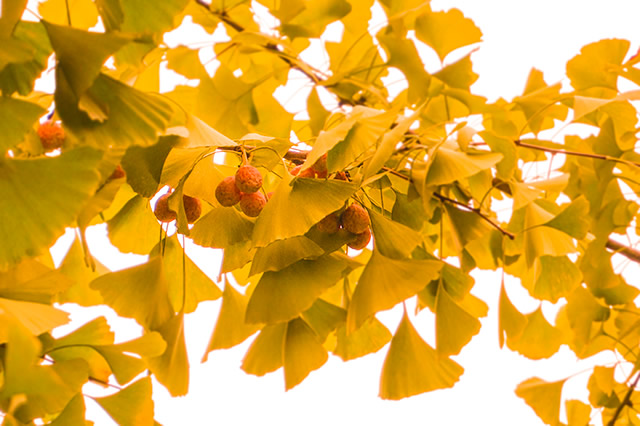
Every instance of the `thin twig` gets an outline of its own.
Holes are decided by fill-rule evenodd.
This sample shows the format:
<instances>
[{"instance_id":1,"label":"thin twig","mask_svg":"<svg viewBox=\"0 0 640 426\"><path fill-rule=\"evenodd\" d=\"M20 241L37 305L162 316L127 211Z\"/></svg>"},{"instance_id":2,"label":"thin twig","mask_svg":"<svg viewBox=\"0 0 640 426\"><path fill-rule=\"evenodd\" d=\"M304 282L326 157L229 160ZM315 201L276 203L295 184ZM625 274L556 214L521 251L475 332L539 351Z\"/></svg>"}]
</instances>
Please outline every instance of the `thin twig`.
<instances>
[{"instance_id":1,"label":"thin twig","mask_svg":"<svg viewBox=\"0 0 640 426\"><path fill-rule=\"evenodd\" d=\"M608 426L614 426L617 419L620 415L624 407L629 404L631 396L637 385L640 380L640 371L636 376L634 381L625 395L625 397L617 408L611 420L609 421Z\"/></svg>"},{"instance_id":2,"label":"thin twig","mask_svg":"<svg viewBox=\"0 0 640 426\"><path fill-rule=\"evenodd\" d=\"M527 143L520 140L515 140L514 143L518 146L525 148L534 149L543 151L555 154L563 154L573 156L577 156L584 157L606 161L611 161L633 166L640 167L640 163L632 161L627 160L623 160L612 156L590 153L553 148L546 147L538 145L532 144Z\"/></svg>"}]
</instances>

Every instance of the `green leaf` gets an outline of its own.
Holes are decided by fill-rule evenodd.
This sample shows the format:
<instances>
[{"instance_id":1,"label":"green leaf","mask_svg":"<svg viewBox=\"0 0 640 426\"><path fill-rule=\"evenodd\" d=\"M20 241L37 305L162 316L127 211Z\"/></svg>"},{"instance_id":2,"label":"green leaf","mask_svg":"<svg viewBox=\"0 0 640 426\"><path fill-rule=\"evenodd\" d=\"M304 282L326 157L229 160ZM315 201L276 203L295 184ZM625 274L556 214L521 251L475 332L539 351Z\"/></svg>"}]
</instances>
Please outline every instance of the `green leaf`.
<instances>
[{"instance_id":1,"label":"green leaf","mask_svg":"<svg viewBox=\"0 0 640 426\"><path fill-rule=\"evenodd\" d=\"M252 335L259 329L258 325L245 323L245 318L247 305L249 298L249 293L242 294L237 291L232 284L226 281L222 297L222 303L219 314L205 353L201 362L206 362L209 354L213 350L230 348L242 342Z\"/></svg>"},{"instance_id":2,"label":"green leaf","mask_svg":"<svg viewBox=\"0 0 640 426\"><path fill-rule=\"evenodd\" d=\"M466 245L476 240L480 239L485 235L492 230L491 226L477 214L454 207L445 202L446 219L445 223L449 224L450 230L444 237L448 244L455 249L457 253L461 253Z\"/></svg>"},{"instance_id":3,"label":"green leaf","mask_svg":"<svg viewBox=\"0 0 640 426\"><path fill-rule=\"evenodd\" d=\"M113 33L105 33L91 32L67 26L62 26L43 21L44 26L48 34L58 62L56 76L57 81L65 80L76 97L79 101L84 94L93 84L99 75L104 62L119 49L129 42L130 38Z\"/></svg>"},{"instance_id":4,"label":"green leaf","mask_svg":"<svg viewBox=\"0 0 640 426\"><path fill-rule=\"evenodd\" d=\"M519 336L512 339L508 336L507 341L507 346L511 349L518 352L530 359L537 360L550 357L556 353L563 342L563 337L562 332L552 325L544 318L541 308L539 308L530 314L526 315L527 322Z\"/></svg>"},{"instance_id":5,"label":"green leaf","mask_svg":"<svg viewBox=\"0 0 640 426\"><path fill-rule=\"evenodd\" d=\"M283 357L284 345L284 340L286 335L288 323L283 322L277 324L265 326L260 332L251 345L244 358L241 367L246 373L261 376L276 370L284 365Z\"/></svg>"},{"instance_id":6,"label":"green leaf","mask_svg":"<svg viewBox=\"0 0 640 426\"><path fill-rule=\"evenodd\" d=\"M154 403L152 399L152 385L150 377L145 377L114 394L106 397L98 398L94 398L97 403L120 425L125 426L154 426Z\"/></svg>"},{"instance_id":7,"label":"green leaf","mask_svg":"<svg viewBox=\"0 0 640 426\"><path fill-rule=\"evenodd\" d=\"M168 296L168 286L163 274L163 265L161 257L157 256L143 264L119 271L105 274L92 281L90 287L100 292L106 304L113 308L119 315L135 319L139 324L147 328L155 330L160 328L172 318L174 312Z\"/></svg>"},{"instance_id":8,"label":"green leaf","mask_svg":"<svg viewBox=\"0 0 640 426\"><path fill-rule=\"evenodd\" d=\"M136 195L126 203L120 211L111 219L107 223L108 234L110 242L122 253L133 253L143 255L147 255L158 242L160 226L155 217L149 205L149 200L139 195Z\"/></svg>"},{"instance_id":9,"label":"green leaf","mask_svg":"<svg viewBox=\"0 0 640 426\"><path fill-rule=\"evenodd\" d=\"M588 215L589 211L589 203L584 196L580 196L575 199L551 220L544 225L546 226L557 229L577 239L584 239L590 229L590 219Z\"/></svg>"},{"instance_id":10,"label":"green leaf","mask_svg":"<svg viewBox=\"0 0 640 426\"><path fill-rule=\"evenodd\" d=\"M162 173L164 163L171 149L177 144L177 137L165 137L160 139L157 143L148 147L132 146L128 148L125 154L122 158L121 163L126 172L127 183L139 194L143 197L150 198L154 196L158 190Z\"/></svg>"},{"instance_id":11,"label":"green leaf","mask_svg":"<svg viewBox=\"0 0 640 426\"><path fill-rule=\"evenodd\" d=\"M38 118L46 112L44 108L36 104L22 100L13 98L3 95L0 99L0 134L4 135L0 141L0 152L4 152L8 149L12 148L17 144L22 141Z\"/></svg>"},{"instance_id":12,"label":"green leaf","mask_svg":"<svg viewBox=\"0 0 640 426\"><path fill-rule=\"evenodd\" d=\"M235 208L219 207L213 209L201 218L198 221L193 227L190 235L194 242L199 245L204 247L223 248L250 240L253 228L253 223L249 220Z\"/></svg>"},{"instance_id":13,"label":"green leaf","mask_svg":"<svg viewBox=\"0 0 640 426\"><path fill-rule=\"evenodd\" d=\"M255 245L259 247L263 247L274 241L304 234L315 224L329 214L341 208L358 187L354 184L338 180L329 180L306 178L298 178L292 179L288 174L278 186L274 194L260 214L256 222L252 238ZM296 212L293 216L290 212ZM304 206L303 210L299 206Z\"/></svg>"},{"instance_id":14,"label":"green leaf","mask_svg":"<svg viewBox=\"0 0 640 426\"><path fill-rule=\"evenodd\" d=\"M524 400L535 412L542 421L549 425L555 425L559 424L560 409L562 388L566 379L554 382L548 382L536 377L534 377L524 381L518 385L515 391L516 395Z\"/></svg>"},{"instance_id":15,"label":"green leaf","mask_svg":"<svg viewBox=\"0 0 640 426\"><path fill-rule=\"evenodd\" d=\"M311 38L320 37L324 31L327 25L347 15L351 10L351 5L345 0L329 0L324 2L308 1L304 1L301 10L289 19L283 21L281 27L282 33L293 39L297 37L302 37Z\"/></svg>"},{"instance_id":16,"label":"green leaf","mask_svg":"<svg viewBox=\"0 0 640 426\"><path fill-rule=\"evenodd\" d=\"M179 243L176 234L164 240L151 252L151 256L160 255L160 246L163 246L162 258L163 260L163 273L168 285L168 295L173 307L174 311L184 310L185 313L191 313L196 309L200 302L208 300L216 300L223 294L214 282L184 253L183 248ZM183 287L187 291L183 296ZM185 280L183 283L183 271Z\"/></svg>"},{"instance_id":17,"label":"green leaf","mask_svg":"<svg viewBox=\"0 0 640 426\"><path fill-rule=\"evenodd\" d=\"M48 59L52 52L48 37L44 27L40 22L30 22L20 21L15 28L12 40L16 40L16 44L25 46L21 49L25 55L28 50L30 56L29 60L22 62L10 63L3 67L0 67L0 89L5 96L17 92L22 95L26 96L33 90L35 81L47 67ZM9 2L3 2L5 5Z\"/></svg>"},{"instance_id":18,"label":"green leaf","mask_svg":"<svg viewBox=\"0 0 640 426\"><path fill-rule=\"evenodd\" d=\"M27 5L28 0L17 0L19 1L5 2L1 5L0 16L0 39L6 39L11 36L23 13Z\"/></svg>"},{"instance_id":19,"label":"green leaf","mask_svg":"<svg viewBox=\"0 0 640 426\"><path fill-rule=\"evenodd\" d=\"M111 22L118 23L117 27L109 28L142 35L160 34L175 28L180 22L177 18L182 11L186 6L189 0L167 0L157 4L148 3L144 0L130 0L116 4L112 2L102 3L109 8L102 7L101 15L116 16L119 18Z\"/></svg>"},{"instance_id":20,"label":"green leaf","mask_svg":"<svg viewBox=\"0 0 640 426\"><path fill-rule=\"evenodd\" d=\"M348 335L346 325L338 328L336 338L337 340L335 348L332 352L344 361L358 358L378 351L389 342L392 336L388 329L373 315L361 325L358 329Z\"/></svg>"},{"instance_id":21,"label":"green leaf","mask_svg":"<svg viewBox=\"0 0 640 426\"><path fill-rule=\"evenodd\" d=\"M604 88L617 91L617 85L618 73L614 70L618 69L625 57L630 45L629 41L617 39L606 39L584 46L579 53L567 63L566 71L567 75L571 81L572 86L577 90L583 90L593 88Z\"/></svg>"},{"instance_id":22,"label":"green leaf","mask_svg":"<svg viewBox=\"0 0 640 426\"><path fill-rule=\"evenodd\" d=\"M582 281L582 275L577 267L570 259L565 256L542 256L535 261L526 278L522 280L523 285L529 292L534 297L540 300L548 300L555 304L560 297L564 297L579 285Z\"/></svg>"},{"instance_id":23,"label":"green leaf","mask_svg":"<svg viewBox=\"0 0 640 426\"><path fill-rule=\"evenodd\" d=\"M472 20L464 17L460 10L454 8L447 11L441 11L437 12L429 11L422 14L416 18L416 35L418 39L433 48L436 52L441 61L452 51L461 47L476 43L481 41L482 33Z\"/></svg>"},{"instance_id":24,"label":"green leaf","mask_svg":"<svg viewBox=\"0 0 640 426\"><path fill-rule=\"evenodd\" d=\"M184 314L182 311L154 330L158 331L167 344L166 349L162 355L155 357L149 359L149 367L152 372L160 383L164 385L173 397L187 395L189 384L189 365L185 341L184 328Z\"/></svg>"},{"instance_id":25,"label":"green leaf","mask_svg":"<svg viewBox=\"0 0 640 426\"><path fill-rule=\"evenodd\" d=\"M511 179L517 166L518 155L515 144L511 140L500 137L488 131L484 131L479 133L482 138L488 144L492 151L502 154L502 159L496 164L497 176L502 179L507 180Z\"/></svg>"},{"instance_id":26,"label":"green leaf","mask_svg":"<svg viewBox=\"0 0 640 426\"><path fill-rule=\"evenodd\" d=\"M437 277L442 267L442 262L434 260L394 260L383 255L375 249L362 274L354 292L348 309L347 324L347 333L355 332L366 320L377 312L391 308L405 299L414 295L431 281Z\"/></svg>"},{"instance_id":27,"label":"green leaf","mask_svg":"<svg viewBox=\"0 0 640 426\"><path fill-rule=\"evenodd\" d=\"M103 148L111 146L149 145L158 141L158 134L166 128L173 113L172 107L168 100L158 94L144 93L106 75L100 73L81 99L76 98L61 72L57 75L55 96L56 110L69 130L84 143Z\"/></svg>"},{"instance_id":28,"label":"green leaf","mask_svg":"<svg viewBox=\"0 0 640 426\"><path fill-rule=\"evenodd\" d=\"M322 343L326 341L327 337L340 326L345 323L346 317L346 310L322 299L317 299L312 306L301 314L301 318L315 333Z\"/></svg>"},{"instance_id":29,"label":"green leaf","mask_svg":"<svg viewBox=\"0 0 640 426\"><path fill-rule=\"evenodd\" d=\"M263 274L255 289L247 306L246 319L247 323L263 323L270 324L285 321L292 319L310 307L323 291L335 284L355 264L345 256L336 254L330 254L314 260L301 260L277 272L268 271Z\"/></svg>"},{"instance_id":30,"label":"green leaf","mask_svg":"<svg viewBox=\"0 0 640 426\"><path fill-rule=\"evenodd\" d=\"M422 235L410 228L398 222L389 219L373 210L369 210L369 214L376 246L382 255L394 259L408 259L413 251L423 240Z\"/></svg>"},{"instance_id":31,"label":"green leaf","mask_svg":"<svg viewBox=\"0 0 640 426\"><path fill-rule=\"evenodd\" d=\"M310 372L319 368L327 361L328 357L327 351L323 347L318 337L310 327L299 317L288 322L285 335L283 360L285 381L285 390L290 390L301 382Z\"/></svg>"},{"instance_id":32,"label":"green leaf","mask_svg":"<svg viewBox=\"0 0 640 426\"><path fill-rule=\"evenodd\" d=\"M258 248L252 262L251 266L250 275L256 274L268 271L278 271L287 267L300 260L308 260L317 258L321 256L326 252L323 249L310 239L304 236L298 236L290 238L276 241L265 247Z\"/></svg>"},{"instance_id":33,"label":"green leaf","mask_svg":"<svg viewBox=\"0 0 640 426\"><path fill-rule=\"evenodd\" d=\"M463 372L463 368L454 361L448 358L441 359L435 350L422 339L409 320L406 311L392 339L382 370L380 389L380 398L396 400L430 391L452 387L459 379Z\"/></svg>"},{"instance_id":34,"label":"green leaf","mask_svg":"<svg viewBox=\"0 0 640 426\"><path fill-rule=\"evenodd\" d=\"M430 164L425 181L427 185L442 185L451 183L473 175L483 170L491 168L503 158L502 153L482 153L470 154L452 150L443 146L433 153L433 158Z\"/></svg>"},{"instance_id":35,"label":"green leaf","mask_svg":"<svg viewBox=\"0 0 640 426\"><path fill-rule=\"evenodd\" d=\"M456 355L471 339L475 335L479 332L481 326L480 321L461 306L448 294L443 285L438 287L435 305L436 321L436 348L438 355L445 356Z\"/></svg>"},{"instance_id":36,"label":"green leaf","mask_svg":"<svg viewBox=\"0 0 640 426\"><path fill-rule=\"evenodd\" d=\"M38 11L44 20L59 25L66 25L85 30L87 30L92 27L97 23L98 13L96 6L91 0L49 0L38 4Z\"/></svg>"},{"instance_id":37,"label":"green leaf","mask_svg":"<svg viewBox=\"0 0 640 426\"><path fill-rule=\"evenodd\" d=\"M535 203L530 203L525 207L524 234L524 240L525 257L528 267L532 267L536 259L544 255L551 256L563 256L576 251L573 240L570 236L563 232L545 225L550 222L554 216Z\"/></svg>"},{"instance_id":38,"label":"green leaf","mask_svg":"<svg viewBox=\"0 0 640 426\"><path fill-rule=\"evenodd\" d=\"M86 201L93 193L97 187L99 175L94 171L102 153L86 148L70 150L54 158L16 159L0 159L0 197L6 205L13 206L6 212L0 225L0 240L5 241L13 240L13 244L0 244L0 270L3 270L24 258L37 255L50 246L64 232L64 228L72 224ZM12 238L15 235L21 235L19 239Z\"/></svg>"}]
</instances>

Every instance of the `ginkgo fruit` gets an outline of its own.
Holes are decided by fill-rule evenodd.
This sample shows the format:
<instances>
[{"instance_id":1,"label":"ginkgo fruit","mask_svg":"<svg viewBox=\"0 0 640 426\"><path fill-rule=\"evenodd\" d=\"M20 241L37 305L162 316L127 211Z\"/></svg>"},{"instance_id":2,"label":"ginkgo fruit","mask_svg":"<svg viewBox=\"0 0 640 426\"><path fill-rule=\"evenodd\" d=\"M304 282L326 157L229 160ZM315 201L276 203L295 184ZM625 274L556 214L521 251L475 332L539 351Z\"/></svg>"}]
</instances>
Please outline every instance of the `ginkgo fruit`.
<instances>
[{"instance_id":1,"label":"ginkgo fruit","mask_svg":"<svg viewBox=\"0 0 640 426\"><path fill-rule=\"evenodd\" d=\"M364 232L359 233L355 235L355 239L347 244L350 248L357 250L361 250L365 248L368 244L371 239L371 232L368 227Z\"/></svg>"},{"instance_id":2,"label":"ginkgo fruit","mask_svg":"<svg viewBox=\"0 0 640 426\"><path fill-rule=\"evenodd\" d=\"M244 193L255 193L261 188L263 181L262 175L256 167L249 165L243 165L236 171L235 178L235 183L238 190Z\"/></svg>"},{"instance_id":3,"label":"ginkgo fruit","mask_svg":"<svg viewBox=\"0 0 640 426\"><path fill-rule=\"evenodd\" d=\"M118 164L112 173L109 177L108 180L113 180L123 178L126 176L126 173L120 164Z\"/></svg>"},{"instance_id":4,"label":"ginkgo fruit","mask_svg":"<svg viewBox=\"0 0 640 426\"><path fill-rule=\"evenodd\" d=\"M233 206L239 202L241 197L242 193L236 186L236 180L235 176L228 176L221 181L216 188L215 192L215 196L217 200L222 206L227 207Z\"/></svg>"},{"instance_id":5,"label":"ginkgo fruit","mask_svg":"<svg viewBox=\"0 0 640 426\"><path fill-rule=\"evenodd\" d=\"M327 216L317 223L317 229L322 232L328 233L329 234L333 234L339 231L341 226L340 217L337 212L333 212Z\"/></svg>"},{"instance_id":6,"label":"ginkgo fruit","mask_svg":"<svg viewBox=\"0 0 640 426\"><path fill-rule=\"evenodd\" d=\"M185 213L186 218L188 223L191 224L193 223L200 217L202 209L200 200L198 198L187 196L189 195L183 195L183 202Z\"/></svg>"},{"instance_id":7,"label":"ginkgo fruit","mask_svg":"<svg viewBox=\"0 0 640 426\"><path fill-rule=\"evenodd\" d=\"M168 199L172 193L166 193L159 198L156 202L154 210L154 213L156 217L160 222L167 223L172 221L176 219L176 212L169 209L168 203Z\"/></svg>"},{"instance_id":8,"label":"ginkgo fruit","mask_svg":"<svg viewBox=\"0 0 640 426\"><path fill-rule=\"evenodd\" d=\"M355 234L359 234L365 232L368 228L370 219L367 210L358 204L354 203L345 209L341 216L342 226L348 231Z\"/></svg>"},{"instance_id":9,"label":"ginkgo fruit","mask_svg":"<svg viewBox=\"0 0 640 426\"><path fill-rule=\"evenodd\" d=\"M257 217L265 206L267 201L264 195L260 192L256 192L252 193L243 193L240 200L239 204L241 209L247 216L252 217Z\"/></svg>"},{"instance_id":10,"label":"ginkgo fruit","mask_svg":"<svg viewBox=\"0 0 640 426\"><path fill-rule=\"evenodd\" d=\"M315 172L310 168L308 168L304 170L302 170L303 165L298 165L291 169L290 173L295 176L307 178L314 178L315 176Z\"/></svg>"},{"instance_id":11,"label":"ginkgo fruit","mask_svg":"<svg viewBox=\"0 0 640 426\"><path fill-rule=\"evenodd\" d=\"M59 123L50 120L41 124L38 128L37 132L44 150L48 152L62 147L65 139L65 133L63 129Z\"/></svg>"},{"instance_id":12,"label":"ginkgo fruit","mask_svg":"<svg viewBox=\"0 0 640 426\"><path fill-rule=\"evenodd\" d=\"M327 174L327 155L326 153L320 157L311 167L316 174L318 178L326 178Z\"/></svg>"}]
</instances>

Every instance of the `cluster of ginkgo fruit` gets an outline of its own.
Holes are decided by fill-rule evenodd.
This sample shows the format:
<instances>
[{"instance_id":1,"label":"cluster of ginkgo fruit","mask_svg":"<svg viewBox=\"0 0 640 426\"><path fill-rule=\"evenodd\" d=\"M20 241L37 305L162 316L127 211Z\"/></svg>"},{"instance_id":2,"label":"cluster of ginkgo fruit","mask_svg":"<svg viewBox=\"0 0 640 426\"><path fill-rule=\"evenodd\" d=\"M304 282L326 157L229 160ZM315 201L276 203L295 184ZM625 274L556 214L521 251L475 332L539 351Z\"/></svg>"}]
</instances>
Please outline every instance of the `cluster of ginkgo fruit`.
<instances>
[{"instance_id":1,"label":"cluster of ginkgo fruit","mask_svg":"<svg viewBox=\"0 0 640 426\"><path fill-rule=\"evenodd\" d=\"M357 203L352 203L345 209L340 212L340 210L332 213L323 218L316 226L319 231L331 234L335 234L342 228L354 235L354 239L347 244L351 249L360 250L365 248L371 239L371 231L369 226L370 218L366 209Z\"/></svg>"}]
</instances>

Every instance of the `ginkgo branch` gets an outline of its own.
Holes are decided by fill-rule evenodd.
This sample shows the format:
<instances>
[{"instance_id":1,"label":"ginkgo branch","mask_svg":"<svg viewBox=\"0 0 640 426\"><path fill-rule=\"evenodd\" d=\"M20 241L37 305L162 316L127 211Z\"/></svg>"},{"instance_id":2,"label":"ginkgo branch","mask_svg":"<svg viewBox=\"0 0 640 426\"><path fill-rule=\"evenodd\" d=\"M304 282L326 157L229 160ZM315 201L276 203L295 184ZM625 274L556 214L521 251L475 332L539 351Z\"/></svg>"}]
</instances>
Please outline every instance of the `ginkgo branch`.
<instances>
[{"instance_id":1,"label":"ginkgo branch","mask_svg":"<svg viewBox=\"0 0 640 426\"><path fill-rule=\"evenodd\" d=\"M555 154L561 154L573 156L577 156L607 161L611 161L637 167L640 167L640 163L632 161L622 159L606 155L567 150L547 147L528 143L522 141L518 139L513 142L520 147L538 150Z\"/></svg>"},{"instance_id":2,"label":"ginkgo branch","mask_svg":"<svg viewBox=\"0 0 640 426\"><path fill-rule=\"evenodd\" d=\"M630 399L634 391L640 380L640 371L636 376L634 381L629 388L624 398L619 405L610 421L608 422L608 426L613 426L620 415L624 407L630 404Z\"/></svg>"}]
</instances>

